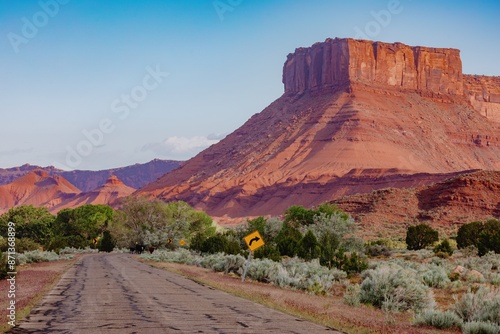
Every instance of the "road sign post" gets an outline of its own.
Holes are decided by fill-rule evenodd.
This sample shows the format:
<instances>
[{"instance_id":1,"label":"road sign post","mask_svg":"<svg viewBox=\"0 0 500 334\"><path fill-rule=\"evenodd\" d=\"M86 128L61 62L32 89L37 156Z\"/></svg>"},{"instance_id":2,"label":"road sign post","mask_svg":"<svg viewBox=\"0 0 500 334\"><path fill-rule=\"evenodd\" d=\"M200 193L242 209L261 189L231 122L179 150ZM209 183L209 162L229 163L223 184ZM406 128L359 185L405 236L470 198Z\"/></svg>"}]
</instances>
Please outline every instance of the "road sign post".
<instances>
[{"instance_id":1,"label":"road sign post","mask_svg":"<svg viewBox=\"0 0 500 334\"><path fill-rule=\"evenodd\" d=\"M259 232L257 230L244 237L244 239L246 243L249 248L249 254L246 262L244 266L244 270L242 276L242 282L244 282L245 277L252 258L253 256L253 252L257 249L261 247L265 244Z\"/></svg>"}]
</instances>

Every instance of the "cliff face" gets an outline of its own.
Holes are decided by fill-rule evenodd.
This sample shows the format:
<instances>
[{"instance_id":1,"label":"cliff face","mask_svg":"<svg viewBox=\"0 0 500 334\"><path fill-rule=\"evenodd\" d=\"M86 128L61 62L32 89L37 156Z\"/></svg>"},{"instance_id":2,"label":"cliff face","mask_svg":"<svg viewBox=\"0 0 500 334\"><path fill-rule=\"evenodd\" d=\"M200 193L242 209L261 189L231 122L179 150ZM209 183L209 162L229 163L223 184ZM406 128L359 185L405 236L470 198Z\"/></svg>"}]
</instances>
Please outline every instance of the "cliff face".
<instances>
[{"instance_id":1,"label":"cliff face","mask_svg":"<svg viewBox=\"0 0 500 334\"><path fill-rule=\"evenodd\" d=\"M499 77L468 75L464 75L464 87L465 93L473 107L484 116L494 121L500 122L500 77Z\"/></svg>"},{"instance_id":2,"label":"cliff face","mask_svg":"<svg viewBox=\"0 0 500 334\"><path fill-rule=\"evenodd\" d=\"M387 43L348 39L328 39L324 42L315 44L309 48L298 48L293 54L289 54L283 68L283 80L286 94L300 94L306 91L312 91L338 87L355 82L388 86L394 86L412 90L431 91L435 93L457 94L463 95L463 84L462 67L459 50L443 48L413 47L400 43Z\"/></svg>"}]
</instances>

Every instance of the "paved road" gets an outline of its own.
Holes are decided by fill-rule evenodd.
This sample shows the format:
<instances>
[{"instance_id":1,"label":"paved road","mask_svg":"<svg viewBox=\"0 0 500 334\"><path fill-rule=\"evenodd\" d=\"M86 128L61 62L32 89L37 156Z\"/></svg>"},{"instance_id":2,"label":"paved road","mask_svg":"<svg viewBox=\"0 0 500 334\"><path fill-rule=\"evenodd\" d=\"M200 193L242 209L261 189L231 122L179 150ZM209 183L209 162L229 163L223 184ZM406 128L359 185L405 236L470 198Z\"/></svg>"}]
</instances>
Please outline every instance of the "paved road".
<instances>
[{"instance_id":1,"label":"paved road","mask_svg":"<svg viewBox=\"0 0 500 334\"><path fill-rule=\"evenodd\" d=\"M173 273L155 268L135 260L130 254L95 254L84 256L70 269L64 275L54 288L31 313L24 321L8 333L118 333L122 334L131 333L143 334L150 333L221 333L236 334L250 333L254 334L267 333L341 333L334 330L299 319L214 289Z\"/></svg>"}]
</instances>

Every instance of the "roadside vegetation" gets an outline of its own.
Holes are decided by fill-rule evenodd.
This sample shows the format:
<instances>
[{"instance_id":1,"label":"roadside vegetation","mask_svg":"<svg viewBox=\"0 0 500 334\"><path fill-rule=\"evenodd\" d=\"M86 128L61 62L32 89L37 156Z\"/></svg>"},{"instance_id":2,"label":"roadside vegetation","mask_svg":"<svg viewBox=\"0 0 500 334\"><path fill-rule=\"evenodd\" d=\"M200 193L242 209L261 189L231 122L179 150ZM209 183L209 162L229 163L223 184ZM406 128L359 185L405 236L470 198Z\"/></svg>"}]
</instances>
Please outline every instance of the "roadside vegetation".
<instances>
[{"instance_id":1,"label":"roadside vegetation","mask_svg":"<svg viewBox=\"0 0 500 334\"><path fill-rule=\"evenodd\" d=\"M17 207L0 216L0 235L5 236L8 222L14 222L16 229L16 263L20 264L71 258L74 254L82 252L136 251L139 244L145 260L186 264L206 268L232 276L242 277L249 253L243 237L258 230L266 244L254 252L246 273L246 279L288 289L303 291L309 294L341 298L346 306L354 309L369 306L381 311L389 325L397 314L409 314L415 327L455 330L465 333L500 333L500 221L495 219L464 224L450 235L442 236L430 226L424 224L407 226L405 235L395 239L362 240L354 219L333 205L325 204L309 209L299 206L292 206L279 217L249 219L244 225L232 228L221 228L205 213L195 210L184 202L166 202L127 198L118 211L104 205L86 205L73 209L64 209L54 216L47 209L30 206ZM0 237L0 276L5 273L7 240Z\"/></svg>"}]
</instances>

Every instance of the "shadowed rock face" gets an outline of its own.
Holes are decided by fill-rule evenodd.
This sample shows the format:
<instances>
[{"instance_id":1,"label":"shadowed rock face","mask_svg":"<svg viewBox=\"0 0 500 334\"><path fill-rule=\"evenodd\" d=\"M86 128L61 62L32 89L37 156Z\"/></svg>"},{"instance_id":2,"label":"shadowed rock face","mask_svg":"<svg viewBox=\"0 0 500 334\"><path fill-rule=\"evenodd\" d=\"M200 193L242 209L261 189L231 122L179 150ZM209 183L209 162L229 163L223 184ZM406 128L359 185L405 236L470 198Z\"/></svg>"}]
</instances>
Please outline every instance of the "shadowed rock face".
<instances>
[{"instance_id":1,"label":"shadowed rock face","mask_svg":"<svg viewBox=\"0 0 500 334\"><path fill-rule=\"evenodd\" d=\"M311 206L339 197L389 187L423 186L444 179L444 174L470 170L500 170L500 124L489 118L497 97L498 78L463 76L459 50L409 46L399 43L392 44L348 39L329 39L308 48L300 48L288 56L283 69L284 94L260 113L253 116L241 127L221 141L202 152L179 168L141 189L136 194L168 200L183 200L216 216L242 217L247 215L280 214L288 207L295 204ZM488 109L488 117L480 109L475 106Z\"/></svg>"}]
</instances>

